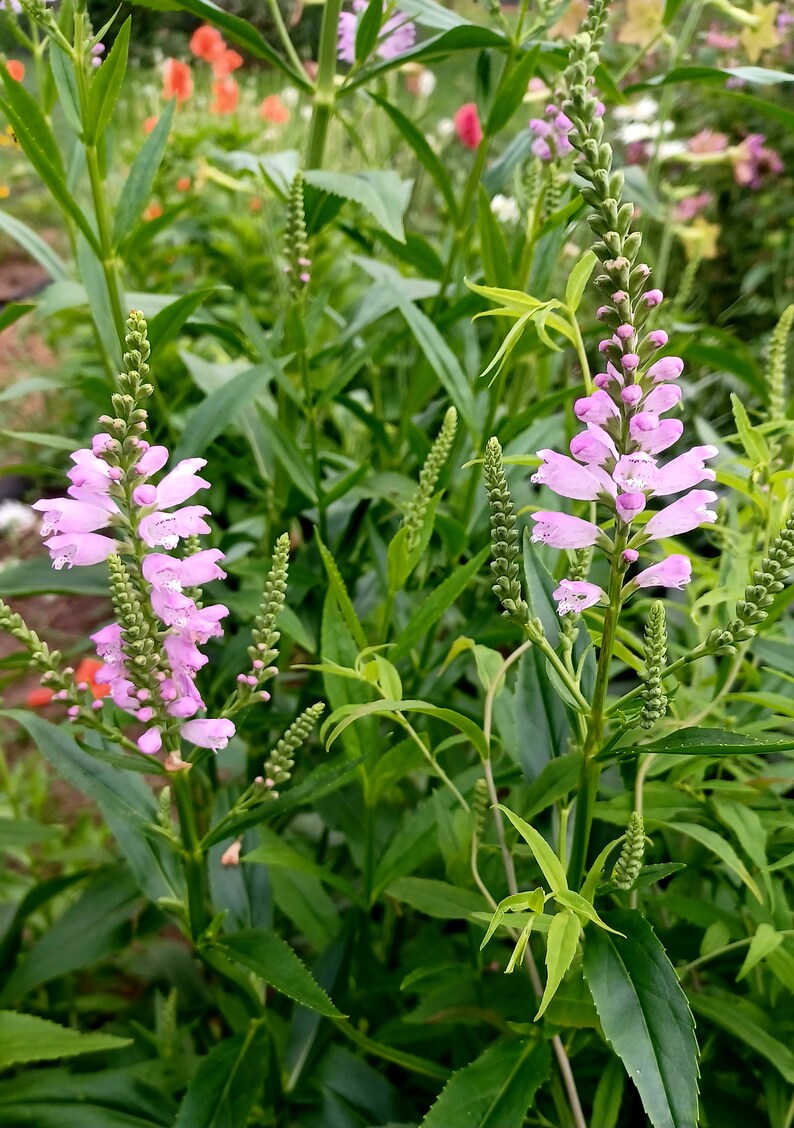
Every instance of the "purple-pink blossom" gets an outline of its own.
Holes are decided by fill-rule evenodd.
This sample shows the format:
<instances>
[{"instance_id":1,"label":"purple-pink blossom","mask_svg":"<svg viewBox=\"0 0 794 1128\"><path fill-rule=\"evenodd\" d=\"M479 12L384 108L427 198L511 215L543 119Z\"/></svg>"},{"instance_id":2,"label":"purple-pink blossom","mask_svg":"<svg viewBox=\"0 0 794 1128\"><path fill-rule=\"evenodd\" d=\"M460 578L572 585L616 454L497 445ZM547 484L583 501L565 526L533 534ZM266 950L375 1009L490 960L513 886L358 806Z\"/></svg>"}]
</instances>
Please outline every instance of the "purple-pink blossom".
<instances>
[{"instance_id":1,"label":"purple-pink blossom","mask_svg":"<svg viewBox=\"0 0 794 1128\"><path fill-rule=\"evenodd\" d=\"M559 615L563 616L570 613L578 613L595 604L606 599L606 595L599 586L586 581L578 581L562 580L552 594L554 599L557 603L557 610Z\"/></svg>"},{"instance_id":2,"label":"purple-pink blossom","mask_svg":"<svg viewBox=\"0 0 794 1128\"><path fill-rule=\"evenodd\" d=\"M557 512L538 511L530 516L536 524L531 537L533 542L542 542L554 548L584 548L594 545L603 535L599 527L593 523L577 517Z\"/></svg>"},{"instance_id":3,"label":"purple-pink blossom","mask_svg":"<svg viewBox=\"0 0 794 1128\"><path fill-rule=\"evenodd\" d=\"M645 569L634 577L633 582L638 588L663 587L680 589L691 580L691 562L688 557L681 554L672 554L659 562Z\"/></svg>"},{"instance_id":4,"label":"purple-pink blossom","mask_svg":"<svg viewBox=\"0 0 794 1128\"><path fill-rule=\"evenodd\" d=\"M414 45L416 36L416 26L405 13L397 10L382 25L375 51L376 55L385 60L393 59L406 52ZM351 65L355 63L355 43L360 17L368 7L367 0L353 0L351 12L342 12L339 17L337 54L340 61Z\"/></svg>"},{"instance_id":5,"label":"purple-pink blossom","mask_svg":"<svg viewBox=\"0 0 794 1128\"><path fill-rule=\"evenodd\" d=\"M530 119L529 127L534 136L530 151L542 160L550 160L555 157L563 158L574 150L568 136L573 127L571 120L554 104L546 105L545 118Z\"/></svg>"}]
</instances>

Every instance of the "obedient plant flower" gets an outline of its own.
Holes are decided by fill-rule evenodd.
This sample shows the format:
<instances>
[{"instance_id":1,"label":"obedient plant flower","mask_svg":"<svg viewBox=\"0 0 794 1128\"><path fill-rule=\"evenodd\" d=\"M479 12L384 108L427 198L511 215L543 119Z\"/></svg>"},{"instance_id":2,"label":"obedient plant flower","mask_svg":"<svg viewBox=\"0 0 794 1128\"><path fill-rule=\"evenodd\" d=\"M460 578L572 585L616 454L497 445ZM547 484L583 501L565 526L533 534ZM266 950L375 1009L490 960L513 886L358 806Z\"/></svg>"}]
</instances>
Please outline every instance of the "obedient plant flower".
<instances>
[{"instance_id":1,"label":"obedient plant flower","mask_svg":"<svg viewBox=\"0 0 794 1128\"><path fill-rule=\"evenodd\" d=\"M530 148L533 154L543 160L548 161L554 158L562 159L574 150L567 136L574 126L571 121L555 104L551 103L546 106L544 119L535 118L530 120L529 127L535 137Z\"/></svg>"},{"instance_id":2,"label":"obedient plant flower","mask_svg":"<svg viewBox=\"0 0 794 1128\"><path fill-rule=\"evenodd\" d=\"M405 13L396 9L381 27L375 54L385 60L393 59L409 50L414 44L416 36L416 26ZM342 12L339 17L338 30L338 57L341 61L351 65L355 63L355 41L360 17L368 7L367 0L353 0L353 12Z\"/></svg>"},{"instance_id":3,"label":"obedient plant flower","mask_svg":"<svg viewBox=\"0 0 794 1128\"><path fill-rule=\"evenodd\" d=\"M148 382L146 324L141 314L133 314L128 322L126 372L120 379L122 392L112 397L117 416L100 419L103 429L93 437L90 447L73 452L68 497L36 501L33 508L42 514L42 532L56 569L108 561L112 598L118 619L91 636L102 664L92 680L107 688L112 702L145 726L136 743L144 755L177 748L179 738L216 751L226 745L236 729L230 719L195 716L206 707L196 684L196 674L208 661L198 648L222 633L221 621L229 614L226 606L201 602L201 586L225 576L220 549L198 549L193 538L210 532L206 506L184 504L211 484L198 473L206 464L204 459L185 459L161 476L169 457L167 449L145 440L146 412L139 406L152 392Z\"/></svg>"}]
</instances>

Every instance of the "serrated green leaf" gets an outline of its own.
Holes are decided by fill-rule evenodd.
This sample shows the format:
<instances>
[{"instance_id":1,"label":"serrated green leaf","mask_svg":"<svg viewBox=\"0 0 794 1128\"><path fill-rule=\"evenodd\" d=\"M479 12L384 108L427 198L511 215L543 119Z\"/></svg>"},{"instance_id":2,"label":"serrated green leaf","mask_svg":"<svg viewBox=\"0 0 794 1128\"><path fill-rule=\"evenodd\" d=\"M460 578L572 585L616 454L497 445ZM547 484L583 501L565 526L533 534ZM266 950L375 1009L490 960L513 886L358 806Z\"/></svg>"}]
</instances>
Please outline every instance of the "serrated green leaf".
<instances>
[{"instance_id":1,"label":"serrated green leaf","mask_svg":"<svg viewBox=\"0 0 794 1128\"><path fill-rule=\"evenodd\" d=\"M173 1128L236 1128L246 1123L251 1108L262 1092L268 1069L269 1055L267 1031L262 1022L252 1022L248 1028L224 1040L199 1061L195 1072L189 1083Z\"/></svg>"},{"instance_id":2,"label":"serrated green leaf","mask_svg":"<svg viewBox=\"0 0 794 1128\"><path fill-rule=\"evenodd\" d=\"M694 1128L698 1120L698 1077L697 1052L692 1015L674 969L649 923L636 911L619 910L604 914L609 924L621 933L622 937L600 930L588 930L584 947L584 970L606 1039L621 1059L629 1076L639 1091L645 1110L654 1128Z\"/></svg>"},{"instance_id":3,"label":"serrated green leaf","mask_svg":"<svg viewBox=\"0 0 794 1128\"><path fill-rule=\"evenodd\" d=\"M734 872L760 902L763 898L754 880L732 846L718 834L708 828L695 823L668 822L663 824L693 839L719 857L729 869Z\"/></svg>"},{"instance_id":4,"label":"serrated green leaf","mask_svg":"<svg viewBox=\"0 0 794 1128\"><path fill-rule=\"evenodd\" d=\"M548 1044L517 1040L492 1044L478 1059L454 1073L419 1128L470 1128L515 1128L523 1122L537 1090L549 1076L551 1066Z\"/></svg>"},{"instance_id":5,"label":"serrated green leaf","mask_svg":"<svg viewBox=\"0 0 794 1128\"><path fill-rule=\"evenodd\" d=\"M390 656L395 662L407 656L463 592L482 567L488 557L490 549L486 546L465 564L457 568L421 602L412 615L408 623L397 639L397 643L390 652Z\"/></svg>"},{"instance_id":6,"label":"serrated green leaf","mask_svg":"<svg viewBox=\"0 0 794 1128\"><path fill-rule=\"evenodd\" d=\"M302 1005L328 1017L343 1017L290 946L275 933L257 929L252 929L225 936L213 943L212 948L227 958L248 968L264 981Z\"/></svg>"},{"instance_id":7,"label":"serrated green leaf","mask_svg":"<svg viewBox=\"0 0 794 1128\"><path fill-rule=\"evenodd\" d=\"M744 961L736 979L737 983L745 978L760 961L764 959L782 943L784 937L767 923L761 923L752 939Z\"/></svg>"},{"instance_id":8,"label":"serrated green leaf","mask_svg":"<svg viewBox=\"0 0 794 1128\"><path fill-rule=\"evenodd\" d=\"M304 174L305 182L322 191L357 203L366 210L387 233L400 242L405 242L403 217L409 201L412 182L402 180L394 170L381 170L352 173L333 172L321 170L307 170Z\"/></svg>"},{"instance_id":9,"label":"serrated green leaf","mask_svg":"<svg viewBox=\"0 0 794 1128\"><path fill-rule=\"evenodd\" d=\"M22 1063L51 1060L117 1049L131 1044L131 1039L117 1037L99 1032L82 1033L36 1016L9 1011L0 1011L0 1069Z\"/></svg>"},{"instance_id":10,"label":"serrated green leaf","mask_svg":"<svg viewBox=\"0 0 794 1128\"><path fill-rule=\"evenodd\" d=\"M581 926L576 914L567 909L553 917L549 926L547 937L546 960L547 980L540 1006L535 1017L535 1021L541 1018L555 994L571 964L576 953Z\"/></svg>"}]
</instances>

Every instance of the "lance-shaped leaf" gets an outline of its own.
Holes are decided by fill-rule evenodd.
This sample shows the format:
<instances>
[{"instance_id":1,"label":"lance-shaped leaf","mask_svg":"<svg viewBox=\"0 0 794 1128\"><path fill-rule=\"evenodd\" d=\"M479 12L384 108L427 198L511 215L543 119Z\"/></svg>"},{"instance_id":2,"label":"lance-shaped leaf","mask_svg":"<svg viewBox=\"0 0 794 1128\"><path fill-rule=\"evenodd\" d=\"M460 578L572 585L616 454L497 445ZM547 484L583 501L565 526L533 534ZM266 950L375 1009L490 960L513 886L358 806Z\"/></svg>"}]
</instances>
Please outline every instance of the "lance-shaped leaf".
<instances>
[{"instance_id":1,"label":"lance-shaped leaf","mask_svg":"<svg viewBox=\"0 0 794 1128\"><path fill-rule=\"evenodd\" d=\"M548 1077L550 1070L550 1056L547 1042L518 1041L500 1042L490 1045L480 1057L454 1074L421 1124L420 1128L451 1128L464 1125L475 1125L479 1128L510 1128L523 1122L537 1090Z\"/></svg>"},{"instance_id":2,"label":"lance-shaped leaf","mask_svg":"<svg viewBox=\"0 0 794 1128\"><path fill-rule=\"evenodd\" d=\"M480 951L484 948L508 912L523 911L528 910L533 914L542 912L545 902L545 897L542 888L529 892L523 892L508 896L499 903L494 913L484 938L480 946Z\"/></svg>"},{"instance_id":3,"label":"lance-shaped leaf","mask_svg":"<svg viewBox=\"0 0 794 1128\"><path fill-rule=\"evenodd\" d=\"M535 1017L535 1022L541 1017L552 1000L575 955L581 928L578 916L573 912L567 909L552 918L548 931L546 955L547 981L539 1009Z\"/></svg>"},{"instance_id":4,"label":"lance-shaped leaf","mask_svg":"<svg viewBox=\"0 0 794 1128\"><path fill-rule=\"evenodd\" d=\"M554 894L568 890L567 882L564 868L552 849L540 833L530 825L503 805L499 804L499 809L508 817L510 821L529 846L545 878Z\"/></svg>"},{"instance_id":5,"label":"lance-shaped leaf","mask_svg":"<svg viewBox=\"0 0 794 1128\"><path fill-rule=\"evenodd\" d=\"M605 915L609 924L624 935L619 936L600 930L589 930L584 948L584 970L606 1039L618 1055L639 1092L646 1112L654 1128L694 1128L697 1123L698 1087L697 1046L692 1015L674 969L649 923L637 911L619 910Z\"/></svg>"}]
</instances>

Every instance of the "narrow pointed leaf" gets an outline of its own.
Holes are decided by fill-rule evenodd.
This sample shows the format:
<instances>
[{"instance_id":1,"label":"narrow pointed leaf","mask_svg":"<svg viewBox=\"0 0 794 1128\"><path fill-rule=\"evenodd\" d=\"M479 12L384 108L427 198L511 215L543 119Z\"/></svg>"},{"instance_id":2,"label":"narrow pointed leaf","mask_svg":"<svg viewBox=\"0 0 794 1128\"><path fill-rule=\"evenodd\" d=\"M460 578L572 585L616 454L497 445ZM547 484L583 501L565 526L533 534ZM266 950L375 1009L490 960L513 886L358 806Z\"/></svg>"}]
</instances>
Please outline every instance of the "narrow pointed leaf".
<instances>
[{"instance_id":1,"label":"narrow pointed leaf","mask_svg":"<svg viewBox=\"0 0 794 1128\"><path fill-rule=\"evenodd\" d=\"M547 936L546 962L547 974L547 981L539 1009L535 1017L535 1022L542 1016L552 1000L576 953L581 926L576 913L566 910L552 917Z\"/></svg>"},{"instance_id":2,"label":"narrow pointed leaf","mask_svg":"<svg viewBox=\"0 0 794 1128\"><path fill-rule=\"evenodd\" d=\"M242 964L276 989L302 1005L329 1017L343 1017L290 946L273 932L252 929L225 936L213 944L213 949L232 961Z\"/></svg>"},{"instance_id":3,"label":"narrow pointed leaf","mask_svg":"<svg viewBox=\"0 0 794 1128\"><path fill-rule=\"evenodd\" d=\"M421 1124L420 1128L514 1128L523 1122L537 1090L550 1074L550 1056L547 1043L517 1040L495 1043L473 1062L457 1071L451 1078Z\"/></svg>"},{"instance_id":4,"label":"narrow pointed leaf","mask_svg":"<svg viewBox=\"0 0 794 1128\"><path fill-rule=\"evenodd\" d=\"M528 844L553 893L569 890L563 866L550 846L542 835L533 827L500 803L499 808L508 818L515 828Z\"/></svg>"}]
</instances>

